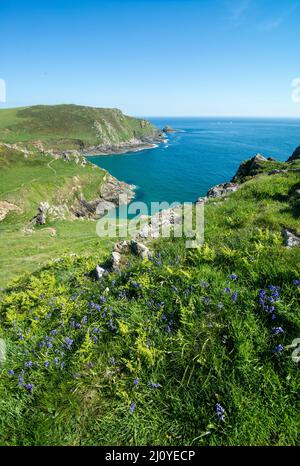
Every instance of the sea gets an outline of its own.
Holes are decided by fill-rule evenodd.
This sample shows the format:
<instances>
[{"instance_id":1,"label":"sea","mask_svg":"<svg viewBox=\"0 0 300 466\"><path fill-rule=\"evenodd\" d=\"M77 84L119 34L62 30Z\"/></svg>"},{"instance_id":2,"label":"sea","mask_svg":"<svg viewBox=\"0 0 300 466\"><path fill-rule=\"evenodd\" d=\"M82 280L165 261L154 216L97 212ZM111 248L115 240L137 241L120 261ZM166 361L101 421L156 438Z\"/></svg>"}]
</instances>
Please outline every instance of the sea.
<instances>
[{"instance_id":1,"label":"sea","mask_svg":"<svg viewBox=\"0 0 300 466\"><path fill-rule=\"evenodd\" d=\"M268 157L272 157L280 161L285 161L300 144L300 119L230 118L165 118L148 118L154 125L161 129L167 124L178 132L167 134L167 141L152 149L107 156L96 156L89 158L93 163L107 170L114 176L123 181L136 186L136 194L135 201L142 201L149 206L151 202L194 202L199 196L204 196L210 187L229 180L233 177L240 163L258 153Z\"/></svg>"}]
</instances>

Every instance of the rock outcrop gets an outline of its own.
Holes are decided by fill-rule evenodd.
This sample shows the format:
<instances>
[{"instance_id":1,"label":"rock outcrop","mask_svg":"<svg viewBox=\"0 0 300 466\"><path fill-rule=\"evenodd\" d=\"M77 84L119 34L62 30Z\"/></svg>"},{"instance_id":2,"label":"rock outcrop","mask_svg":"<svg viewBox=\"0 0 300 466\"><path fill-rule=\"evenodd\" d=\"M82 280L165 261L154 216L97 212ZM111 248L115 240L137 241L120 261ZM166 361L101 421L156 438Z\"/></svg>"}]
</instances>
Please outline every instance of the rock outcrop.
<instances>
[{"instance_id":1,"label":"rock outcrop","mask_svg":"<svg viewBox=\"0 0 300 466\"><path fill-rule=\"evenodd\" d=\"M262 164L270 162L264 156L260 154L256 154L254 157L241 163L235 175L232 179L231 181L234 182L240 182L244 180L246 178L250 176L255 176L261 167Z\"/></svg>"},{"instance_id":2,"label":"rock outcrop","mask_svg":"<svg viewBox=\"0 0 300 466\"><path fill-rule=\"evenodd\" d=\"M94 219L102 217L109 211L121 205L126 205L135 197L134 186L118 180L108 173L106 173L99 191L99 197L91 201L87 201L82 194L79 197L72 209L73 212L76 217L85 217Z\"/></svg>"},{"instance_id":3,"label":"rock outcrop","mask_svg":"<svg viewBox=\"0 0 300 466\"><path fill-rule=\"evenodd\" d=\"M210 189L207 193L207 198L216 198L223 197L227 195L237 191L238 190L240 186L238 183L229 182L227 183L223 183L215 186Z\"/></svg>"},{"instance_id":4,"label":"rock outcrop","mask_svg":"<svg viewBox=\"0 0 300 466\"><path fill-rule=\"evenodd\" d=\"M298 246L300 246L300 238L290 231L286 229L283 232L283 234L285 245L288 248L292 248Z\"/></svg>"},{"instance_id":5,"label":"rock outcrop","mask_svg":"<svg viewBox=\"0 0 300 466\"><path fill-rule=\"evenodd\" d=\"M41 202L38 207L38 211L36 216L31 220L31 225L43 225L46 223L48 210L49 210L50 206L48 203L49 202Z\"/></svg>"},{"instance_id":6,"label":"rock outcrop","mask_svg":"<svg viewBox=\"0 0 300 466\"><path fill-rule=\"evenodd\" d=\"M6 216L7 216L9 212L14 211L20 212L21 210L19 207L14 204L10 203L6 201L0 201L0 221L4 220Z\"/></svg>"},{"instance_id":7,"label":"rock outcrop","mask_svg":"<svg viewBox=\"0 0 300 466\"><path fill-rule=\"evenodd\" d=\"M300 159L300 146L296 148L293 153L289 158L287 161L288 162L294 161L295 160Z\"/></svg>"}]
</instances>

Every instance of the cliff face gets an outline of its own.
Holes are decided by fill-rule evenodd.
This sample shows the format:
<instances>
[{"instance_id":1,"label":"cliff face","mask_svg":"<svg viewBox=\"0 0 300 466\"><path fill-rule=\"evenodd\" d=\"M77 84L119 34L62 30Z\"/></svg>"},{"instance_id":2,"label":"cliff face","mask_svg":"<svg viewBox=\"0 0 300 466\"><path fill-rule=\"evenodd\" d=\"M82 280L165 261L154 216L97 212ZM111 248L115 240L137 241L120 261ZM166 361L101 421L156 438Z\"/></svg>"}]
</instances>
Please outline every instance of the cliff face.
<instances>
[{"instance_id":1,"label":"cliff face","mask_svg":"<svg viewBox=\"0 0 300 466\"><path fill-rule=\"evenodd\" d=\"M90 148L97 151L108 152L112 149L123 151L127 148L134 148L142 145L147 146L160 139L160 132L148 121L127 116L117 109L108 109L71 105L61 105L49 106L39 105L37 106L13 109L6 109L0 110L0 142L17 144L22 147L37 147L44 150L50 150L57 153L69 150L77 150L81 152L88 152Z\"/></svg>"}]
</instances>

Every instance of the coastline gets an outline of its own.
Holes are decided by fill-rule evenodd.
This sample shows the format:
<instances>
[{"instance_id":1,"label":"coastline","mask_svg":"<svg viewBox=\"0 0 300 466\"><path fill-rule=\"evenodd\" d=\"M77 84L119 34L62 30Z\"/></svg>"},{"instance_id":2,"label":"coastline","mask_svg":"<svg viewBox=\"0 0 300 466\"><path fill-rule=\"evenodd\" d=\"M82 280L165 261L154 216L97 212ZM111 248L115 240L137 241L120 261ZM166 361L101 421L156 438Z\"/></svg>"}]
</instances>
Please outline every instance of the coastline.
<instances>
[{"instance_id":1,"label":"coastline","mask_svg":"<svg viewBox=\"0 0 300 466\"><path fill-rule=\"evenodd\" d=\"M103 156L112 155L120 155L125 154L131 152L138 152L152 149L157 148L160 144L166 142L164 141L148 144L136 144L138 145L120 147L116 146L110 146L103 148L103 146L99 146L99 150L97 147L83 150L82 155L89 157Z\"/></svg>"}]
</instances>

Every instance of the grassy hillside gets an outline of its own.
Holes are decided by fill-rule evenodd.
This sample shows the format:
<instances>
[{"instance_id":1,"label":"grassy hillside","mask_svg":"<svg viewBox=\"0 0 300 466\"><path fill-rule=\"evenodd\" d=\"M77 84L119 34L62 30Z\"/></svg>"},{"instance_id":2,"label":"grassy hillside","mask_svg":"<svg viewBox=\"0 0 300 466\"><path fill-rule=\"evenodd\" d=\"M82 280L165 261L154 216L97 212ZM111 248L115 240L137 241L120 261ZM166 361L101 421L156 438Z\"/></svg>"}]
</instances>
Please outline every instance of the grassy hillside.
<instances>
[{"instance_id":1,"label":"grassy hillside","mask_svg":"<svg viewBox=\"0 0 300 466\"><path fill-rule=\"evenodd\" d=\"M0 110L0 141L7 143L20 143L27 144L38 141L42 142L45 148L60 150L71 149L80 149L103 144L116 145L134 138L141 139L155 136L157 132L156 128L146 121L126 116L118 109L106 109L72 105L56 105L52 106L38 105L39 106Z\"/></svg>"},{"instance_id":2,"label":"grassy hillside","mask_svg":"<svg viewBox=\"0 0 300 466\"><path fill-rule=\"evenodd\" d=\"M88 274L97 264L96 257L71 257L48 265L41 271L24 280L8 292L2 306L1 331L7 343L7 359L1 369L0 386L1 444L38 445L284 445L299 445L299 366L292 359L291 342L300 336L300 247L286 248L281 234L284 227L300 234L299 171L280 172L269 176L262 167L261 173L243 183L242 187L227 199L211 200L205 206L206 229L204 247L186 251L184 239L154 241L155 256L153 260L143 262L130 256L128 265L120 275L109 274L102 282L94 282ZM282 168L300 168L299 162Z\"/></svg>"},{"instance_id":3,"label":"grassy hillside","mask_svg":"<svg viewBox=\"0 0 300 466\"><path fill-rule=\"evenodd\" d=\"M94 250L108 250L109 244L100 241L97 237L95 231L95 223L88 220L78 220L75 225L71 219L69 210L76 202L81 192L87 201L97 199L105 172L92 164L88 163L83 166L73 161L66 161L42 154L24 154L19 151L0 145L0 209L3 202L7 202L14 207L0 223L1 242L0 247L0 288L4 286L13 278L18 278L23 272L32 272L50 259L60 256L64 253L87 253ZM63 216L53 217L47 224L36 228L32 231L28 231L27 226L36 213L40 202L47 202L52 206L64 206Z\"/></svg>"}]
</instances>

